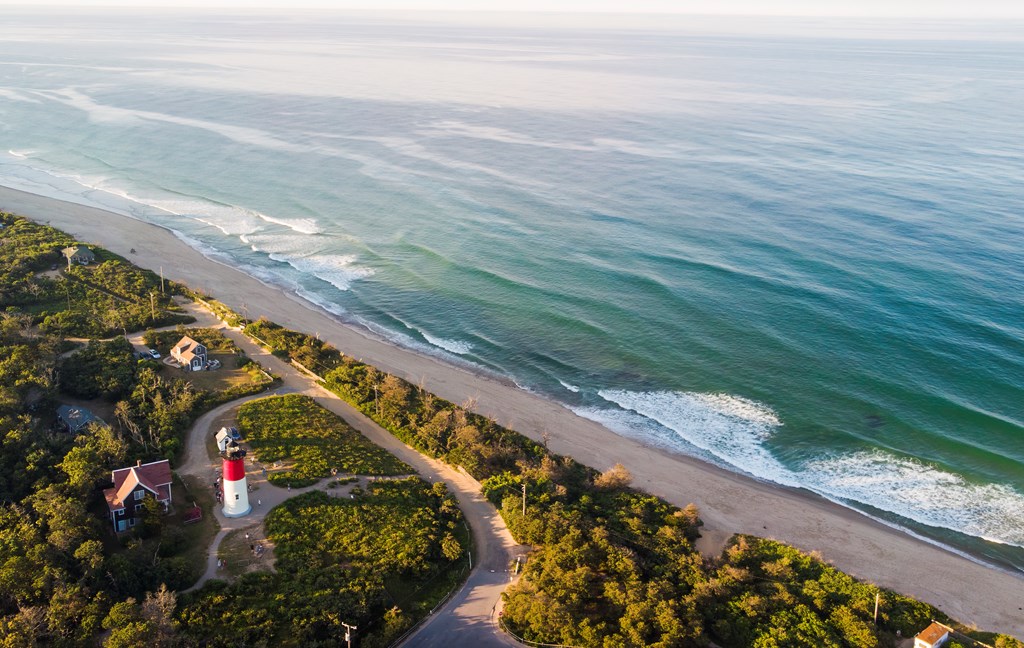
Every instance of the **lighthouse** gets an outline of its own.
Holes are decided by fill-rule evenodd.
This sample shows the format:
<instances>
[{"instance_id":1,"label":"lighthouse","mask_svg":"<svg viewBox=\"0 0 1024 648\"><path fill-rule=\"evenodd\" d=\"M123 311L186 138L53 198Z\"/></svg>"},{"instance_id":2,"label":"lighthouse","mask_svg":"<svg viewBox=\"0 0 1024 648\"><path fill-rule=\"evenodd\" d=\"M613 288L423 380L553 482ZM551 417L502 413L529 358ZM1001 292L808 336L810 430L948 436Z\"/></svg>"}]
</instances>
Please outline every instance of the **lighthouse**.
<instances>
[{"instance_id":1,"label":"lighthouse","mask_svg":"<svg viewBox=\"0 0 1024 648\"><path fill-rule=\"evenodd\" d=\"M223 514L229 518L246 516L251 510L248 498L244 461L245 451L232 442L226 444L221 454L222 458L223 494Z\"/></svg>"}]
</instances>

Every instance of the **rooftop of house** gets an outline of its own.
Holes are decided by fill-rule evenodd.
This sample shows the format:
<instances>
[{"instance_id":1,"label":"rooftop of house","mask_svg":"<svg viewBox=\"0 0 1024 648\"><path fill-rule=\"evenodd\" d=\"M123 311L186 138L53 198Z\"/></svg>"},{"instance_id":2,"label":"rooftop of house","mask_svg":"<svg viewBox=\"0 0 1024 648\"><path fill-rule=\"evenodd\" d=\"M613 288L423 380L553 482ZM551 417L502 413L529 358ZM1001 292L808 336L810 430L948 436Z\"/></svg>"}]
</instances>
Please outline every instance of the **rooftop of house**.
<instances>
[{"instance_id":1,"label":"rooftop of house","mask_svg":"<svg viewBox=\"0 0 1024 648\"><path fill-rule=\"evenodd\" d=\"M62 253L66 256L73 256L77 255L94 256L92 251L87 247L83 245L75 245L62 249Z\"/></svg>"},{"instance_id":2,"label":"rooftop of house","mask_svg":"<svg viewBox=\"0 0 1024 648\"><path fill-rule=\"evenodd\" d=\"M105 425L104 421L85 408L66 405L60 405L57 409L57 417L69 427L72 432L76 432L90 423L97 422Z\"/></svg>"},{"instance_id":3,"label":"rooftop of house","mask_svg":"<svg viewBox=\"0 0 1024 648\"><path fill-rule=\"evenodd\" d=\"M950 629L943 625L933 621L929 626L916 635L915 639L919 639L929 644L934 644L938 641L950 631Z\"/></svg>"},{"instance_id":4,"label":"rooftop of house","mask_svg":"<svg viewBox=\"0 0 1024 648\"><path fill-rule=\"evenodd\" d=\"M105 490L104 495L110 511L124 509L126 498L140 485L156 495L158 500L166 500L170 498L170 487L172 480L171 470L167 459L116 470L112 472L113 487Z\"/></svg>"},{"instance_id":5,"label":"rooftop of house","mask_svg":"<svg viewBox=\"0 0 1024 648\"><path fill-rule=\"evenodd\" d=\"M188 336L184 336L172 349L172 355L178 356L187 361L191 361L196 355L196 351L198 347L202 347L205 351L205 346Z\"/></svg>"}]
</instances>

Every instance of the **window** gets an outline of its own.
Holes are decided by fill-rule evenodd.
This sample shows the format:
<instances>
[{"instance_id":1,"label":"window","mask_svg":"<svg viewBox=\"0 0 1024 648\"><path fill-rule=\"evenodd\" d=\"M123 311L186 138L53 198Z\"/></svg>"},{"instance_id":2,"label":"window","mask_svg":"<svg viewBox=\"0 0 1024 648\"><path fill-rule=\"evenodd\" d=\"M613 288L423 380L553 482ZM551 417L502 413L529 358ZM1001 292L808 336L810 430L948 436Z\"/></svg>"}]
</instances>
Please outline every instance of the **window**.
<instances>
[{"instance_id":1,"label":"window","mask_svg":"<svg viewBox=\"0 0 1024 648\"><path fill-rule=\"evenodd\" d=\"M140 504L136 504L134 508L135 512L138 512L144 509L144 505Z\"/></svg>"},{"instance_id":2,"label":"window","mask_svg":"<svg viewBox=\"0 0 1024 648\"><path fill-rule=\"evenodd\" d=\"M134 518L129 518L128 521L128 526L130 527L134 527L136 524L136 519Z\"/></svg>"},{"instance_id":3,"label":"window","mask_svg":"<svg viewBox=\"0 0 1024 648\"><path fill-rule=\"evenodd\" d=\"M144 495L145 494L143 490L138 490L136 491L135 492L135 499L136 501L141 500L143 499Z\"/></svg>"}]
</instances>

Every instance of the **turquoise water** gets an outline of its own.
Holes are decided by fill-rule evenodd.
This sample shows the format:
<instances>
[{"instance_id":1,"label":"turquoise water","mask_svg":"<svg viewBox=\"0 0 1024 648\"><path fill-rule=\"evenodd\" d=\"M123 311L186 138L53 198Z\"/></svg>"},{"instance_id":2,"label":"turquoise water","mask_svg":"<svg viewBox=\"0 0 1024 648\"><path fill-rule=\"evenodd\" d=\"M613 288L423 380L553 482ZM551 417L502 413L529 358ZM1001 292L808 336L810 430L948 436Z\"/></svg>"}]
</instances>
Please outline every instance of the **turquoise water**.
<instances>
[{"instance_id":1,"label":"turquoise water","mask_svg":"<svg viewBox=\"0 0 1024 648\"><path fill-rule=\"evenodd\" d=\"M1024 570L1024 187L1019 183L1024 154L1024 46L1012 25L765 23L743 25L675 20L586 26L584 19L412 18L360 15L46 15L4 10L0 56L0 184L113 209L170 227L205 252L310 299L343 319L404 345L490 370L648 444L696 455L761 479L808 489L960 550Z\"/></svg>"}]
</instances>

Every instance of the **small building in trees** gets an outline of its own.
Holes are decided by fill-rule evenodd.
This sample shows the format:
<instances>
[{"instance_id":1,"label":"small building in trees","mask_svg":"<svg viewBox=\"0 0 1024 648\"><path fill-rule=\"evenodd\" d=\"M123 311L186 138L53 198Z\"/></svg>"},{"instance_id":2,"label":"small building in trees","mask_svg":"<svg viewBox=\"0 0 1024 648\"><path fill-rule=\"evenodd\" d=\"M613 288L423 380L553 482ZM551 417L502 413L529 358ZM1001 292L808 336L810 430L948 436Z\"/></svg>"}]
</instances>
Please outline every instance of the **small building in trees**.
<instances>
[{"instance_id":1,"label":"small building in trees","mask_svg":"<svg viewBox=\"0 0 1024 648\"><path fill-rule=\"evenodd\" d=\"M95 415L86 408L66 405L60 405L57 409L57 427L72 434L77 434L91 424L106 425L105 421Z\"/></svg>"},{"instance_id":2,"label":"small building in trees","mask_svg":"<svg viewBox=\"0 0 1024 648\"><path fill-rule=\"evenodd\" d=\"M145 464L138 462L136 466L114 470L112 474L113 487L105 490L104 493L114 530L119 533L135 527L145 508L145 497L152 497L167 510L172 502L171 484L172 478L169 461L162 460Z\"/></svg>"},{"instance_id":3,"label":"small building in trees","mask_svg":"<svg viewBox=\"0 0 1024 648\"><path fill-rule=\"evenodd\" d=\"M192 371L198 371L206 368L208 360L208 354L207 347L188 336L184 336L171 350L169 354L185 368Z\"/></svg>"},{"instance_id":4,"label":"small building in trees","mask_svg":"<svg viewBox=\"0 0 1024 648\"><path fill-rule=\"evenodd\" d=\"M914 648L938 648L946 643L950 637L951 628L934 621L930 625L919 633L914 638Z\"/></svg>"},{"instance_id":5,"label":"small building in trees","mask_svg":"<svg viewBox=\"0 0 1024 648\"><path fill-rule=\"evenodd\" d=\"M87 247L83 245L76 245L65 248L61 251L63 256L71 263L77 263L81 265L87 265L95 261L95 254Z\"/></svg>"}]
</instances>

